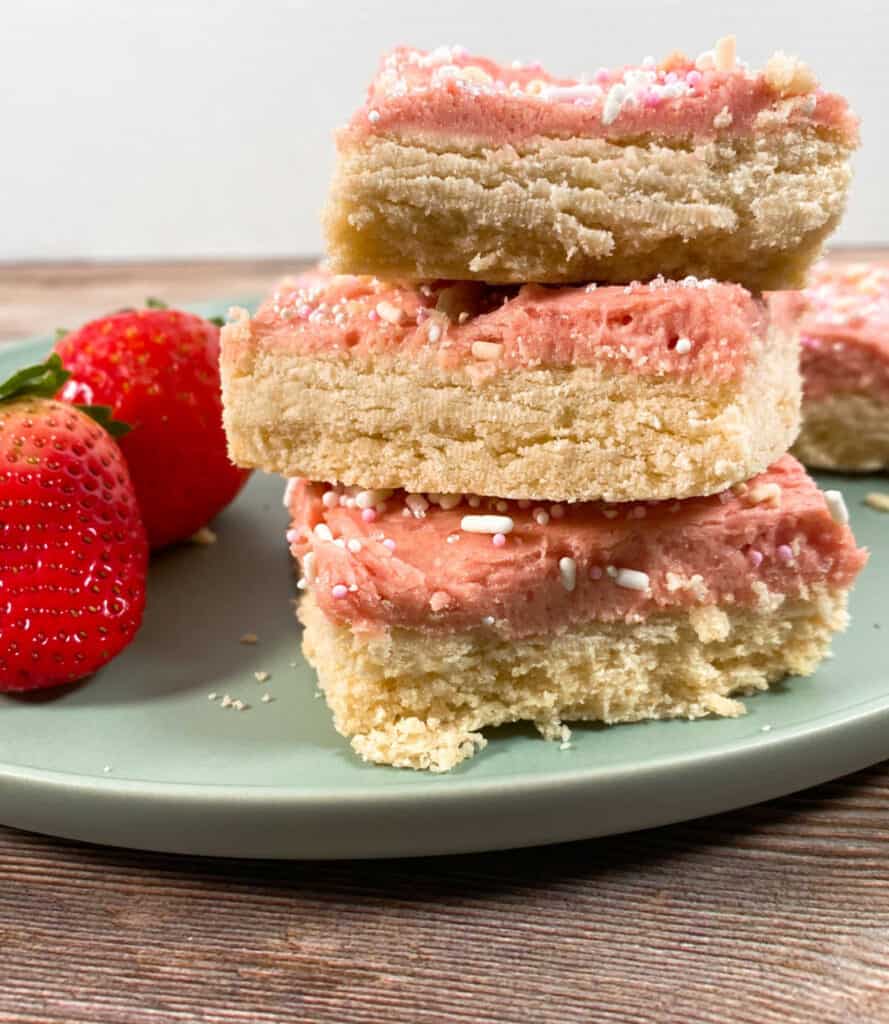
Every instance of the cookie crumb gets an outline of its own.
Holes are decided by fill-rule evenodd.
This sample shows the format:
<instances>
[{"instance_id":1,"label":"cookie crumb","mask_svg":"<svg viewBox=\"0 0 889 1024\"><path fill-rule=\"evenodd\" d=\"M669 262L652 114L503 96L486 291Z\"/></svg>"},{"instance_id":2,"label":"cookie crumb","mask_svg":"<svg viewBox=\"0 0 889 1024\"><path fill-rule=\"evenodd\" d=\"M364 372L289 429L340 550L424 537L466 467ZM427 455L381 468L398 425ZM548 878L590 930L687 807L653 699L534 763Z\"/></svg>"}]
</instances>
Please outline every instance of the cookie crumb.
<instances>
[{"instance_id":1,"label":"cookie crumb","mask_svg":"<svg viewBox=\"0 0 889 1024\"><path fill-rule=\"evenodd\" d=\"M273 698L270 693L267 692L262 695L261 700L263 703L267 703L272 702Z\"/></svg>"},{"instance_id":2,"label":"cookie crumb","mask_svg":"<svg viewBox=\"0 0 889 1024\"><path fill-rule=\"evenodd\" d=\"M218 694L214 691L207 695L207 699L210 701L214 701L218 698Z\"/></svg>"},{"instance_id":3,"label":"cookie crumb","mask_svg":"<svg viewBox=\"0 0 889 1024\"><path fill-rule=\"evenodd\" d=\"M109 764L105 764L103 768L103 773L107 774L112 772L112 766Z\"/></svg>"},{"instance_id":4,"label":"cookie crumb","mask_svg":"<svg viewBox=\"0 0 889 1024\"><path fill-rule=\"evenodd\" d=\"M249 709L249 705L243 701L239 699L233 701L232 706L235 710L239 711L243 711Z\"/></svg>"},{"instance_id":5,"label":"cookie crumb","mask_svg":"<svg viewBox=\"0 0 889 1024\"><path fill-rule=\"evenodd\" d=\"M772 726L770 724L766 724L761 727L761 732L766 733L770 732L772 730Z\"/></svg>"},{"instance_id":6,"label":"cookie crumb","mask_svg":"<svg viewBox=\"0 0 889 1024\"><path fill-rule=\"evenodd\" d=\"M221 707L226 708L231 707L233 703L233 700L230 695L227 694L223 696L221 703Z\"/></svg>"},{"instance_id":7,"label":"cookie crumb","mask_svg":"<svg viewBox=\"0 0 889 1024\"><path fill-rule=\"evenodd\" d=\"M216 543L217 539L217 534L208 527L204 526L197 531L189 538L191 543L203 546L208 546Z\"/></svg>"},{"instance_id":8,"label":"cookie crumb","mask_svg":"<svg viewBox=\"0 0 889 1024\"><path fill-rule=\"evenodd\" d=\"M883 512L889 512L889 493L881 492L870 492L864 500L864 503L875 510Z\"/></svg>"},{"instance_id":9,"label":"cookie crumb","mask_svg":"<svg viewBox=\"0 0 889 1024\"><path fill-rule=\"evenodd\" d=\"M255 678L259 683L266 682L270 677L270 673L263 671L258 671L253 673Z\"/></svg>"},{"instance_id":10,"label":"cookie crumb","mask_svg":"<svg viewBox=\"0 0 889 1024\"><path fill-rule=\"evenodd\" d=\"M239 643L245 645L255 645L258 641L258 636L254 633L245 633L239 638Z\"/></svg>"}]
</instances>

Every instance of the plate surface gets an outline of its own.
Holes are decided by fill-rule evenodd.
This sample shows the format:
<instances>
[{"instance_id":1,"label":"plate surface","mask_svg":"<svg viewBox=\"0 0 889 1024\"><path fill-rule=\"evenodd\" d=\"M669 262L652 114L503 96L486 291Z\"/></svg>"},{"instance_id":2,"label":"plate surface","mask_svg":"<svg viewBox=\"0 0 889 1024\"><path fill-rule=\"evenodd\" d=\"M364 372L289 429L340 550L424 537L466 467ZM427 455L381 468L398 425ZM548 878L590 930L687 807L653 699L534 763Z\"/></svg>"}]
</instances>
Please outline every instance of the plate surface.
<instances>
[{"instance_id":1,"label":"plate surface","mask_svg":"<svg viewBox=\"0 0 889 1024\"><path fill-rule=\"evenodd\" d=\"M749 713L741 719L657 722L613 727L578 726L569 751L539 739L531 727L494 730L487 749L446 776L363 765L337 733L301 654L293 604L296 593L286 542L281 480L259 475L215 524L219 542L209 547L183 546L152 561L147 618L135 643L90 682L40 698L0 697L0 823L100 843L187 853L265 857L322 858L437 854L549 843L647 827L724 810L783 794L865 766L889 756L889 517L861 504L868 490L889 489L887 479L823 478L822 484L844 489L858 540L873 552L852 599L853 626L834 642L835 655L812 679L795 679L746 701ZM0 349L0 376L41 356L47 343L31 342ZM245 700L250 709L238 713L207 699L211 692ZM256 646L241 645L238 638L251 631L259 635ZM268 682L257 683L254 672L269 672Z\"/></svg>"}]
</instances>

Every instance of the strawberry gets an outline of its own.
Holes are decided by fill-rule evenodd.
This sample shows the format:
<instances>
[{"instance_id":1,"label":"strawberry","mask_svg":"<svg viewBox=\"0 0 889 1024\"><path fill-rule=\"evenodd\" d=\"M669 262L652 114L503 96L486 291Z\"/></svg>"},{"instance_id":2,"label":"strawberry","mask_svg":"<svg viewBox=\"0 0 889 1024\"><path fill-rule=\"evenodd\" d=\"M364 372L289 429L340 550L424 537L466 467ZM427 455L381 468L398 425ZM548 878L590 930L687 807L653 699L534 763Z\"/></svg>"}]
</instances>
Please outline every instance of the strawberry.
<instances>
[{"instance_id":1,"label":"strawberry","mask_svg":"<svg viewBox=\"0 0 889 1024\"><path fill-rule=\"evenodd\" d=\"M148 549L135 494L122 453L111 435L126 428L110 419L109 410L80 408L52 399L68 377L56 355L44 364L24 369L0 386L0 691L29 690L77 681L96 671L129 644L141 624L144 605Z\"/></svg>"},{"instance_id":2,"label":"strawberry","mask_svg":"<svg viewBox=\"0 0 889 1024\"><path fill-rule=\"evenodd\" d=\"M89 323L57 340L55 349L72 377L60 396L65 399L110 405L115 416L134 427L121 443L136 490L151 547L155 549L192 536L234 498L250 474L229 462L223 429L219 367L219 325L185 312L169 309L156 300L149 300L148 308L121 311Z\"/></svg>"}]
</instances>

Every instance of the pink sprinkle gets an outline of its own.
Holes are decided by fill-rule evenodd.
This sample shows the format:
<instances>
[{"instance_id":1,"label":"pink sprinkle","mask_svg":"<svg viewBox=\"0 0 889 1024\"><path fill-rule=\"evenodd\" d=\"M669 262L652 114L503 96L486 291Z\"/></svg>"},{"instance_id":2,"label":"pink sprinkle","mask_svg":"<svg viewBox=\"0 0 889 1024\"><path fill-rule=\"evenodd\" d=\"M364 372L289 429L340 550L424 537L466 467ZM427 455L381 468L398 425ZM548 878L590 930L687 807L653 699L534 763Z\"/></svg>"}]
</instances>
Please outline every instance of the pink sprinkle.
<instances>
[{"instance_id":1,"label":"pink sprinkle","mask_svg":"<svg viewBox=\"0 0 889 1024\"><path fill-rule=\"evenodd\" d=\"M594 79L597 83L602 84L610 80L610 73L608 69L603 67L597 70L594 76Z\"/></svg>"},{"instance_id":2,"label":"pink sprinkle","mask_svg":"<svg viewBox=\"0 0 889 1024\"><path fill-rule=\"evenodd\" d=\"M764 556L759 550L751 549L748 553L748 558L750 565L754 568L758 568L763 561Z\"/></svg>"},{"instance_id":3,"label":"pink sprinkle","mask_svg":"<svg viewBox=\"0 0 889 1024\"><path fill-rule=\"evenodd\" d=\"M341 599L346 597L348 593L348 587L342 583L334 585L331 589L331 596L336 599Z\"/></svg>"},{"instance_id":4,"label":"pink sprinkle","mask_svg":"<svg viewBox=\"0 0 889 1024\"><path fill-rule=\"evenodd\" d=\"M598 566L594 566L589 570L589 575L590 579L594 580L598 580L602 578L603 574L602 568Z\"/></svg>"},{"instance_id":5,"label":"pink sprinkle","mask_svg":"<svg viewBox=\"0 0 889 1024\"><path fill-rule=\"evenodd\" d=\"M701 83L703 75L696 69L691 69L686 75L686 81L693 89Z\"/></svg>"},{"instance_id":6,"label":"pink sprinkle","mask_svg":"<svg viewBox=\"0 0 889 1024\"><path fill-rule=\"evenodd\" d=\"M301 535L301 531L297 529L290 529L285 533L286 541L290 544L294 544L299 540Z\"/></svg>"},{"instance_id":7,"label":"pink sprinkle","mask_svg":"<svg viewBox=\"0 0 889 1024\"><path fill-rule=\"evenodd\" d=\"M374 320L380 319L375 309L368 312L368 319L376 321Z\"/></svg>"},{"instance_id":8,"label":"pink sprinkle","mask_svg":"<svg viewBox=\"0 0 889 1024\"><path fill-rule=\"evenodd\" d=\"M364 522L371 523L375 521L377 517L377 511L373 508L367 508L362 510L361 517Z\"/></svg>"},{"instance_id":9,"label":"pink sprinkle","mask_svg":"<svg viewBox=\"0 0 889 1024\"><path fill-rule=\"evenodd\" d=\"M495 533L492 538L492 542L495 547L501 547L505 546L506 542L506 536L501 533Z\"/></svg>"},{"instance_id":10,"label":"pink sprinkle","mask_svg":"<svg viewBox=\"0 0 889 1024\"><path fill-rule=\"evenodd\" d=\"M789 545L784 544L778 546L776 553L778 560L784 564L787 564L793 561L794 555L792 549Z\"/></svg>"},{"instance_id":11,"label":"pink sprinkle","mask_svg":"<svg viewBox=\"0 0 889 1024\"><path fill-rule=\"evenodd\" d=\"M652 90L646 90L644 93L642 98L644 106L651 108L657 107L660 104L661 98L657 93Z\"/></svg>"},{"instance_id":12,"label":"pink sprinkle","mask_svg":"<svg viewBox=\"0 0 889 1024\"><path fill-rule=\"evenodd\" d=\"M678 76L675 71L671 71L666 74L665 79L666 84L675 84L678 80Z\"/></svg>"},{"instance_id":13,"label":"pink sprinkle","mask_svg":"<svg viewBox=\"0 0 889 1024\"><path fill-rule=\"evenodd\" d=\"M385 538L382 542L384 546L391 551L394 551L396 547L396 543L393 539L389 538Z\"/></svg>"}]
</instances>

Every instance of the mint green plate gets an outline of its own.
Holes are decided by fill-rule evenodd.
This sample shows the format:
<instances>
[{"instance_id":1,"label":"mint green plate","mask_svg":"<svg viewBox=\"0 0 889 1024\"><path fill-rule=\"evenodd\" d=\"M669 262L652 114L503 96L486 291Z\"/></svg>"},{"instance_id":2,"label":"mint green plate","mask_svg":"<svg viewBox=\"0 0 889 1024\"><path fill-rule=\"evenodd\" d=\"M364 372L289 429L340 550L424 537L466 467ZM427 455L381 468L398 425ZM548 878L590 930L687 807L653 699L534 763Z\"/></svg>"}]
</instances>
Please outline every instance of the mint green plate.
<instances>
[{"instance_id":1,"label":"mint green plate","mask_svg":"<svg viewBox=\"0 0 889 1024\"><path fill-rule=\"evenodd\" d=\"M835 642L835 655L812 679L795 679L747 701L749 715L735 720L669 721L613 727L576 726L571 750L540 740L531 728L506 728L491 733L488 748L446 776L363 765L335 731L311 671L301 658L293 604L296 593L286 544L281 481L259 475L214 525L219 542L209 547L185 546L163 554L152 563L146 621L134 645L89 682L39 698L0 697L0 823L100 843L195 854L290 858L332 858L438 854L550 843L659 825L764 800L844 774L889 756L889 517L862 505L867 490L889 489L886 479L829 480L845 491L857 536L873 553L852 600L853 626ZM0 348L0 375L43 354L45 341ZM213 692L246 701L248 711L225 710L207 697ZM250 631L259 635L255 647L238 643ZM254 672L269 672L268 682L257 683Z\"/></svg>"}]
</instances>

